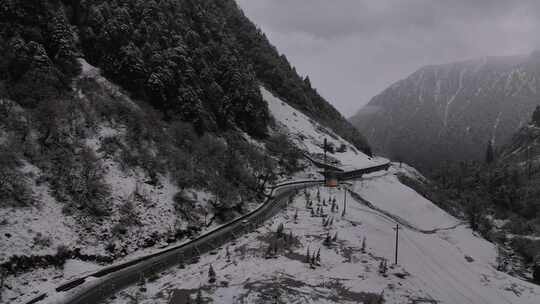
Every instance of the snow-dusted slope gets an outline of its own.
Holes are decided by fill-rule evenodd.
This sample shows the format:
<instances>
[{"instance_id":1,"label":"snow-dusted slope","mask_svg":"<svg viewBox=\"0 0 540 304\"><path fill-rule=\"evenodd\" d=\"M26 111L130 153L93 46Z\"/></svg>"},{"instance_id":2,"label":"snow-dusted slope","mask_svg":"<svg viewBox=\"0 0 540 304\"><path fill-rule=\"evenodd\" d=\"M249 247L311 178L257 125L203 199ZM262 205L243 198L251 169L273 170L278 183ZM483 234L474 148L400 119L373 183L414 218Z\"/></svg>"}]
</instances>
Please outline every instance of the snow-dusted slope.
<instances>
[{"instance_id":1,"label":"snow-dusted slope","mask_svg":"<svg viewBox=\"0 0 540 304\"><path fill-rule=\"evenodd\" d=\"M453 63L423 67L406 78L395 83L376 96L354 116L349 119L367 138L375 151L383 152L418 167L426 168L451 160L482 160L489 140L498 146L506 144L517 130L526 124L540 97L540 78L538 77L540 57L538 51L528 55L497 57L490 57Z\"/></svg>"},{"instance_id":2,"label":"snow-dusted slope","mask_svg":"<svg viewBox=\"0 0 540 304\"><path fill-rule=\"evenodd\" d=\"M268 104L269 109L271 113L282 132L286 133L300 148L312 155L322 154L325 137L330 145L336 149L335 153L328 153L329 157L339 161L338 165L345 170L349 170L367 167L386 162L386 160L381 158L372 158L359 151L352 145L329 129L324 127L289 105L261 86L261 91L263 98ZM337 152L342 145L344 147L342 152Z\"/></svg>"},{"instance_id":3,"label":"snow-dusted slope","mask_svg":"<svg viewBox=\"0 0 540 304\"><path fill-rule=\"evenodd\" d=\"M374 177L368 177L364 180L355 184L352 190L360 194L366 200L382 210L398 216L406 222L413 223L419 230L429 230L441 227L456 225L458 223L456 219L425 198L419 195L413 190L403 185L395 175L390 175L378 176L376 172Z\"/></svg>"},{"instance_id":4,"label":"snow-dusted slope","mask_svg":"<svg viewBox=\"0 0 540 304\"><path fill-rule=\"evenodd\" d=\"M405 227L400 230L399 247L399 261L411 274L410 282L441 303L537 303L540 299L540 286L530 284L501 272L496 271L496 248L493 244L478 236L466 226L409 188L399 182L393 174L354 183L353 190L376 207L404 220L409 224L420 229L435 230L430 233L424 233ZM371 234L380 238L375 243L375 247L386 256L392 256L394 250L386 245L394 240L394 233L377 233L387 229L396 220L385 216L363 216L366 226L373 230ZM357 204L351 208L365 209L365 205Z\"/></svg>"},{"instance_id":5,"label":"snow-dusted slope","mask_svg":"<svg viewBox=\"0 0 540 304\"><path fill-rule=\"evenodd\" d=\"M387 303L502 303L531 304L540 302L540 287L496 271L496 249L493 244L476 235L463 223L451 216L417 193L399 182L397 172L418 178L417 172L405 165L405 169L392 168L387 172L376 172L349 184L346 211L342 216L344 189L320 188L320 201L317 197L317 189L308 190L309 200L314 202L314 209L321 207L325 216L312 215L311 209L306 206L307 196L301 190L287 208L259 229L207 255L202 256L200 261L182 268L169 269L141 286L133 286L120 293L111 303L183 303L187 296L194 298L197 291L201 290L203 297L216 303L333 303L366 303L382 295ZM355 150L350 144L262 89L265 98L281 132L285 132L302 150L315 156L321 152L322 141L325 137L338 148L343 144L346 148L344 152L331 154L344 169L369 167L387 161L382 158L371 158ZM139 233L147 236L149 227L164 231L175 223L170 211L174 187L162 180L163 188L158 191L138 181L137 172L123 173L112 160L103 159L108 168L107 180L116 195L113 203L120 203L136 192L142 193L160 207L147 214ZM21 286L6 293L9 302L20 303L20 298L12 302L11 297L24 292L21 288L50 290L61 281L83 271L95 268L95 265L69 262L67 269L43 269L38 276L30 275L7 279L10 286ZM394 256L395 232L392 227L400 223L398 265L391 267L385 275L378 272L379 263L386 259L391 264ZM98 152L101 138L112 132L110 128L100 127L99 132L88 140L88 145ZM321 248L321 265L312 269L305 261L307 248L312 254ZM293 233L294 239L286 241L275 239L275 231L282 222L285 226L285 234ZM211 264L218 275L216 283L208 283L208 269ZM268 248L278 246L276 258L265 259ZM334 236L337 232L337 240L327 247L323 242L327 235ZM327 202L335 198L339 206L338 211L332 212ZM146 203L142 200L134 206L143 213ZM332 218L332 223L326 226L322 224L325 218ZM51 277L47 282L38 282L44 275ZM362 250L363 238L366 238L366 251ZM77 236L64 238L77 241ZM129 256L140 255L141 250Z\"/></svg>"},{"instance_id":6,"label":"snow-dusted slope","mask_svg":"<svg viewBox=\"0 0 540 304\"><path fill-rule=\"evenodd\" d=\"M343 190L320 188L321 202L336 197L339 207L338 212L331 212L329 206L324 207L326 216L333 218L333 224L323 228L321 216L311 216L303 191L296 195L292 204L261 228L225 248L217 249L215 255L203 255L200 262L183 269L172 269L155 281L146 285L146 292L135 286L122 292L113 303L123 303L129 298L138 298L141 303L167 303L167 299L194 298L199 289L207 300L212 299L214 303L364 303L382 294L387 304L418 303L476 304L491 303L539 303L540 287L509 276L495 270L495 248L492 244L477 236L458 221L434 206L412 190L398 183L394 175L398 169L392 169L389 173L372 176L368 181L357 181L350 187L364 199L369 196L374 207L389 209L388 214L378 212L349 196L345 216L341 216L343 205ZM395 220L387 214L401 216L405 210L419 208L417 213L409 212L406 218L412 226L440 228L432 233L424 233L405 227L400 230L398 265L390 267L386 276L377 272L380 260L387 259L391 265L394 258ZM286 234L293 233L292 245L285 245L279 241L277 258L264 259L269 247L276 243L276 230L280 223L284 224ZM312 254L320 248L321 265L312 270L304 260L308 248ZM208 283L208 270L211 264L218 276L216 283ZM328 247L323 244L326 234L337 235L337 241ZM387 199L397 201L400 196L406 198L401 207L384 204ZM316 209L318 204L316 189L310 189L309 196ZM391 187L391 194L385 193L385 187L373 187L377 183ZM364 236L366 240L366 252L361 251ZM430 217L441 221L425 222ZM293 218L298 211L298 220Z\"/></svg>"},{"instance_id":7,"label":"snow-dusted slope","mask_svg":"<svg viewBox=\"0 0 540 304\"><path fill-rule=\"evenodd\" d=\"M103 151L106 140L115 137L121 140L125 135L125 126L119 123L103 121L85 137L86 146L94 151L104 170L104 181L110 189L111 195L107 202L111 213L110 217L98 220L85 215L75 214L68 214L63 210L66 204L59 202L51 195L52 189L48 182L43 180L41 170L27 162L22 170L31 186L36 204L23 207L1 206L0 211L0 265L15 257L30 257L35 256L34 261L44 256L53 256L62 250L77 250L89 260L104 259L115 260L130 259L156 250L165 245L165 240L172 242L185 242L168 238L178 229L186 230L191 223L177 215L173 197L179 190L169 176L158 174L159 183L152 185L145 183L148 179L141 168L125 166ZM89 269L104 267L93 262L84 263L74 259L66 261L69 267L37 266L3 278L4 288L0 288L0 303L22 303L40 292L52 290L61 283L85 273ZM139 107L115 85L102 76L99 70L81 59L82 72L73 89L78 93L73 102L93 105L79 83L86 79L109 96L115 96L109 102L127 103L133 107ZM195 219L204 219L200 210L207 207L210 195L206 191L189 189L187 194L196 201L197 207L190 215ZM122 216L120 211L129 202L132 207L130 217L138 224L130 226L124 233L114 232ZM110 251L110 247L122 249L122 253L113 255ZM215 228L217 222L207 227L201 227L202 231Z\"/></svg>"}]
</instances>

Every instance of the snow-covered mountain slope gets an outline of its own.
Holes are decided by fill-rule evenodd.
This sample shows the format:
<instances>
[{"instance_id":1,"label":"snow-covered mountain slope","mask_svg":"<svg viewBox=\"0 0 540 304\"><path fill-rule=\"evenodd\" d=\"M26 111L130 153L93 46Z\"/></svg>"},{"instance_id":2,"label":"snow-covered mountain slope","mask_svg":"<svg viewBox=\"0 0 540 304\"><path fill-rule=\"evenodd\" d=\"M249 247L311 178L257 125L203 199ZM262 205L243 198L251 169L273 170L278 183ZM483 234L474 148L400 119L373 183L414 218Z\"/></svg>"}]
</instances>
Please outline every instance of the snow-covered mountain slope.
<instances>
[{"instance_id":1,"label":"snow-covered mountain slope","mask_svg":"<svg viewBox=\"0 0 540 304\"><path fill-rule=\"evenodd\" d=\"M70 216L63 213L62 209L64 205L51 196L52 190L48 182L37 181L43 173L38 167L26 163L22 170L31 184L37 205L22 208L12 207L0 208L0 217L8 222L0 226L0 237L4 238L0 244L0 263L5 262L7 258L15 254L24 255L54 254L59 246L72 247L79 247L83 254L106 255L106 243L100 242L99 237L105 237L94 234L96 228L104 235L110 234L112 228L102 223L96 224L88 219L82 219L87 226L82 227L77 215ZM85 137L85 145L93 151L99 158L100 164L104 169L104 179L113 194L109 203L109 208L115 211L119 209L122 204L129 200L135 203L135 214L145 214L140 219L140 225L136 234L151 234L144 229L156 229L164 234L174 224L174 217L170 216L173 206L172 196L179 191L166 176L159 176L159 187L146 184L147 178L141 169L133 168L123 168L119 162L104 152L107 144L103 143L112 137L122 138L125 134L125 125L103 122ZM100 75L98 70L81 59L83 71L78 81L84 78L94 80L106 94L117 96L115 102L128 102L133 107L137 107L129 98L122 93L119 88ZM92 103L83 90L75 85L78 96L76 103ZM48 246L40 246L35 243L39 236L49 240L43 240ZM156 228L156 223L166 224ZM6 239L6 233L11 236ZM115 213L114 218L119 217Z\"/></svg>"},{"instance_id":2,"label":"snow-covered mountain slope","mask_svg":"<svg viewBox=\"0 0 540 304\"><path fill-rule=\"evenodd\" d=\"M495 247L476 235L464 225L399 182L395 176L399 169L393 168L386 174L375 173L366 180L353 182L350 189L375 207L387 211L381 212L367 206L353 195L348 197L346 211L342 217L344 190L321 187L298 193L285 210L252 233L208 255L204 255L198 263L189 265L184 269L170 269L154 281L122 291L112 303L123 303L130 299L136 299L141 303L183 303L187 296L196 297L198 290L206 301L214 303L376 303L379 296L384 297L384 303L472 303L537 303L540 298L540 287L509 276L495 270ZM403 217L410 226L434 229L430 234L404 226L399 230L399 246L398 265L393 265L395 237L395 220L388 215ZM320 248L320 266L311 267L306 261L306 253L315 254ZM313 215L305 203L312 200L314 209L323 208L325 216ZM390 267L386 274L379 272L379 264L386 259ZM216 283L208 283L210 264L216 273ZM335 198L339 209L332 212L329 202ZM282 223L286 237L279 237L276 231ZM327 234L332 238L337 232L337 240L325 245ZM332 223L325 227L322 223L329 219ZM426 218L437 219L441 222L432 221L426 222ZM366 245L363 252L362 245L364 237ZM418 207L418 213L411 212Z\"/></svg>"},{"instance_id":3,"label":"snow-covered mountain slope","mask_svg":"<svg viewBox=\"0 0 540 304\"><path fill-rule=\"evenodd\" d=\"M14 268L5 275L0 267L0 303L20 303L45 290L50 290L61 283L85 273L111 263L129 259L155 251L162 247L186 241L189 236L212 229L222 223L209 220L214 216L210 202L212 195L205 189L186 189L185 195L193 205L184 204L185 210L180 215L175 197L180 190L170 172L156 174L156 182L150 183L147 172L137 164L124 162L122 157L117 157L108 152L111 148L118 147L127 155L125 143L128 137L128 126L113 118L97 119L96 126L84 131L81 142L95 154L99 168L103 170L103 187L107 187L111 195L103 200L110 215L96 218L86 214L66 210L68 202L60 202L53 195L52 179L45 179L43 171L26 160L20 170L32 192L34 203L26 206L10 205L0 201L0 265ZM71 103L85 106L90 113L104 103L113 108L124 105L137 111L142 111L136 103L117 86L103 77L98 69L88 64L84 59L80 59L83 73L74 81L73 88L76 94ZM248 211L259 204L249 201L245 206ZM157 149L150 144L149 149Z\"/></svg>"},{"instance_id":4,"label":"snow-covered mountain slope","mask_svg":"<svg viewBox=\"0 0 540 304\"><path fill-rule=\"evenodd\" d=\"M121 303L134 298L140 303L183 303L188 296L195 299L199 291L204 301L218 303L375 303L383 296L385 303L537 303L540 298L540 287L496 270L496 246L477 235L462 221L450 215L399 181L396 174L405 174L412 178L421 178L418 172L409 167L395 165L387 172L372 173L359 180L349 182L345 215L343 215L345 189L321 188L299 192L285 209L262 227L240 239L201 257L200 261L182 268L165 271L150 282L123 290L111 303ZM285 103L263 89L263 94L276 121L302 149L313 154L320 153L322 137L330 135L300 113L296 112ZM385 159L371 159L361 154L340 158L338 152L334 155L344 166L359 167L377 163ZM400 224L398 265L392 265L395 251L395 224ZM315 254L320 249L321 265L312 267L306 261L306 253ZM386 274L379 272L379 266L384 259L391 265ZM210 284L208 274L210 266L215 270L217 281ZM284 225L284 235L293 237L276 237L280 224ZM326 246L324 240L337 234L337 240ZM335 198L339 209L331 212L331 202ZM333 137L334 144L348 143ZM316 212L321 207L325 216ZM367 248L362 250L364 237ZM313 207L308 207L307 201L313 202Z\"/></svg>"},{"instance_id":5,"label":"snow-covered mountain slope","mask_svg":"<svg viewBox=\"0 0 540 304\"><path fill-rule=\"evenodd\" d=\"M336 165L345 170L350 170L372 166L386 162L388 160L377 157L370 157L358 150L351 144L331 130L322 126L274 95L263 87L261 87L261 91L263 98L267 103L271 114L278 126L278 130L286 134L300 149L321 160L323 152L324 140L326 137L328 145L333 147L334 153L328 152L328 158Z\"/></svg>"},{"instance_id":6,"label":"snow-covered mountain slope","mask_svg":"<svg viewBox=\"0 0 540 304\"><path fill-rule=\"evenodd\" d=\"M526 124L540 97L540 52L524 56L491 57L461 62L423 67L406 78L395 83L376 96L350 120L367 138L377 152L383 152L393 158L399 158L419 168L425 168L449 160L460 160L483 159L487 143L491 139L497 147L506 144L517 130Z\"/></svg>"},{"instance_id":7,"label":"snow-covered mountain slope","mask_svg":"<svg viewBox=\"0 0 540 304\"><path fill-rule=\"evenodd\" d=\"M41 292L53 289L61 283L108 264L127 260L156 251L161 247L187 241L187 236L212 229L221 223L215 221L207 222L213 216L210 202L214 196L206 190L184 188L185 194L194 201L192 208L179 216L174 196L181 191L170 174L156 174L157 183L149 183L148 173L136 165L128 165L107 151L127 140L129 129L122 123L109 118L101 121L89 132L84 134L82 141L96 156L103 171L104 185L108 187L111 195L106 204L111 216L97 220L80 214L65 214L65 202L59 202L50 194L54 191L48 182L38 182L39 177L45 175L39 168L29 164L24 167L38 204L22 208L18 207L0 208L0 217L5 220L0 226L0 237L3 241L0 245L0 263L6 263L17 256L35 261L44 256L59 262L60 268L46 263L18 270L16 276L11 273L5 278L5 285L0 302L21 303ZM348 142L262 89L263 95L269 106L277 124L271 128L270 133L284 133L305 152L315 157L322 152L322 143L325 136L335 148L343 147L342 151L328 154L343 168L362 168L387 161L379 158L371 158L356 149ZM101 71L80 58L83 73L74 81L75 102L93 107L97 99L101 102L107 101L110 105L122 104L136 112L144 111L139 103L135 102L116 85L102 76ZM318 169L305 160L300 160L307 165L305 170L289 177L290 179L321 178ZM264 143L245 134L247 141L264 150ZM65 269L58 253L69 249ZM127 216L133 220L133 225L126 227L120 224ZM258 205L248 200L243 207L248 211Z\"/></svg>"},{"instance_id":8,"label":"snow-covered mountain slope","mask_svg":"<svg viewBox=\"0 0 540 304\"><path fill-rule=\"evenodd\" d=\"M373 174L354 185L351 190L360 194L362 198L371 203L382 211L398 216L400 220L411 223L420 230L426 231L442 227L449 227L458 224L456 219L432 203L432 202L421 196L412 189L404 186L394 175L387 175L377 176L381 174Z\"/></svg>"}]
</instances>

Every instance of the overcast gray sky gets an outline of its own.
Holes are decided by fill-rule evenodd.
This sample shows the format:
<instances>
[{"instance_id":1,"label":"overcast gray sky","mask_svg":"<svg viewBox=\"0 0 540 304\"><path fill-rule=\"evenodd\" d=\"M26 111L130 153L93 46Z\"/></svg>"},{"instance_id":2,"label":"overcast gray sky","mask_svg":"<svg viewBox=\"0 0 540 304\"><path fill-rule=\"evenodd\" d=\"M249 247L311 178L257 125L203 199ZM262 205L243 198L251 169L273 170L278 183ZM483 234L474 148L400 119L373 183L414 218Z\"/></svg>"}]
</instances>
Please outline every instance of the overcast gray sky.
<instances>
[{"instance_id":1,"label":"overcast gray sky","mask_svg":"<svg viewBox=\"0 0 540 304\"><path fill-rule=\"evenodd\" d=\"M338 0L237 0L244 11L267 35L280 52L284 53L301 74L309 76L314 87L348 118L373 97L394 82L405 77L424 65L442 63L493 55L505 55L529 53L534 49L540 49L540 0Z\"/></svg>"}]
</instances>

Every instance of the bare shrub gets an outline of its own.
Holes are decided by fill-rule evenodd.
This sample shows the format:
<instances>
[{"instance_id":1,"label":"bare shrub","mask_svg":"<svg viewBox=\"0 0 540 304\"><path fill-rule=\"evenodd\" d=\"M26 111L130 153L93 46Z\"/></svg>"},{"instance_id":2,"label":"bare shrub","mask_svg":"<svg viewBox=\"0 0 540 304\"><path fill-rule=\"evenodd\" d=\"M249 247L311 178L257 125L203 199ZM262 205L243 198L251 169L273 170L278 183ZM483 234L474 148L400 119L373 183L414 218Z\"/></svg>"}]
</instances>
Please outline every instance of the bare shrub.
<instances>
[{"instance_id":1,"label":"bare shrub","mask_svg":"<svg viewBox=\"0 0 540 304\"><path fill-rule=\"evenodd\" d=\"M34 236L33 241L34 246L41 247L50 247L52 243L52 241L50 237L46 236L39 232L35 235L37 236Z\"/></svg>"},{"instance_id":2,"label":"bare shrub","mask_svg":"<svg viewBox=\"0 0 540 304\"><path fill-rule=\"evenodd\" d=\"M116 135L112 135L114 136L110 136L104 137L101 141L101 145L99 151L102 152L111 157L114 156L117 151L122 149L124 146L122 142L120 137Z\"/></svg>"},{"instance_id":3,"label":"bare shrub","mask_svg":"<svg viewBox=\"0 0 540 304\"><path fill-rule=\"evenodd\" d=\"M136 211L135 208L134 204L130 201L126 201L120 206L119 211L120 219L120 223L125 226L132 226L140 224L140 220L139 216Z\"/></svg>"},{"instance_id":4,"label":"bare shrub","mask_svg":"<svg viewBox=\"0 0 540 304\"><path fill-rule=\"evenodd\" d=\"M0 200L1 202L0 207L5 206L27 206L33 203L32 193L23 174L19 170L19 168L22 164L17 155L13 152L4 148L0 147Z\"/></svg>"},{"instance_id":5,"label":"bare shrub","mask_svg":"<svg viewBox=\"0 0 540 304\"><path fill-rule=\"evenodd\" d=\"M101 163L92 150L83 146L77 154L72 154L67 151L57 151L56 159L52 161L53 167L50 173L50 179L54 192L56 198L67 203L66 210L72 212L69 209L75 208L96 217L103 216L110 214L106 203L110 193L110 187L103 181L104 171Z\"/></svg>"}]
</instances>

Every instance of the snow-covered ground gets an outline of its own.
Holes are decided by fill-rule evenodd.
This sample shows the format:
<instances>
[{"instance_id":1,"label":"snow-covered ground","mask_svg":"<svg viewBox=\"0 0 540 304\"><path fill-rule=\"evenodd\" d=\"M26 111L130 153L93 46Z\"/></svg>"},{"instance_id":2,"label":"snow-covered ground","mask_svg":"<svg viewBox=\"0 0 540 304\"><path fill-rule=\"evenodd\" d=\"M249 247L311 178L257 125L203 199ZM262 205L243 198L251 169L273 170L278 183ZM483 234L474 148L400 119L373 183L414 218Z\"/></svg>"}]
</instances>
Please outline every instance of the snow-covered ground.
<instances>
[{"instance_id":1,"label":"snow-covered ground","mask_svg":"<svg viewBox=\"0 0 540 304\"><path fill-rule=\"evenodd\" d=\"M373 166L378 164L385 163L387 159L375 157L370 157L358 150L352 145L329 129L322 126L288 104L275 96L265 88L261 87L261 93L268 106L271 113L282 132L288 135L298 147L312 155L323 154L324 139L326 138L329 145L333 145L336 150L336 153L329 153L328 156L337 160L340 162L339 166L346 171ZM344 146L344 152L337 152L341 146Z\"/></svg>"},{"instance_id":2,"label":"snow-covered ground","mask_svg":"<svg viewBox=\"0 0 540 304\"><path fill-rule=\"evenodd\" d=\"M63 211L65 204L56 201L51 194L52 190L48 183L41 178L42 173L40 169L28 163L24 166L23 170L32 188L37 204L26 207L16 207L2 206L0 210L0 264L6 262L13 256L34 256L55 255L59 248L80 249L81 254L102 257L112 257L117 263L155 252L164 246L177 244L189 240L184 238L166 243L167 236L173 234L177 229L186 230L190 222L175 211L173 196L180 190L168 176L158 175L159 185L151 185L147 183L148 177L142 170L135 168L122 168L119 162L102 151L103 143L108 137L115 136L122 140L125 132L125 126L104 121L95 131L88 134L86 145L94 151L101 162L105 172L104 180L109 187L111 195L107 202L112 214L105 220L99 220L79 214L69 215ZM0 303L21 303L45 291L50 291L63 282L82 275L88 270L103 267L103 265L79 262L85 267L70 267L77 262L72 259L62 268L49 267L36 269L4 278L4 285L0 292ZM90 77L109 94L117 97L114 102L126 102L135 107L139 107L116 86L100 75L100 71L81 59L82 69L81 77ZM186 194L195 201L195 208L190 214L194 220L204 221L204 211L210 209L208 205L210 194L202 190L186 189ZM133 219L136 219L137 225L132 225L122 234L113 231L121 216L119 209L128 202L133 206ZM90 103L78 85L74 83L74 88L80 101ZM220 224L214 222L206 227L200 227L202 233L213 229ZM114 245L118 249L114 257L106 248ZM148 240L163 240L152 245L143 244ZM247 208L255 208L257 204L248 204Z\"/></svg>"},{"instance_id":3,"label":"snow-covered ground","mask_svg":"<svg viewBox=\"0 0 540 304\"><path fill-rule=\"evenodd\" d=\"M64 204L58 202L50 195L51 189L47 183L36 184L35 180L42 174L38 168L30 165L26 166L30 182L34 182L33 190L39 203L35 206L24 208L0 208L0 218L6 220L0 224L0 264L15 255L29 256L34 255L55 255L59 247L74 249L79 247L83 255L109 256L107 247L113 245L117 248L122 248L123 253L115 258L115 264L158 251L168 244L162 243L146 248L142 244L154 235L167 235L178 229L187 229L188 221L180 220L176 214L173 197L179 190L167 176L159 176L159 186L152 186L145 182L147 178L142 170L130 168L126 170L114 159L105 154L101 149L104 140L110 137L116 137L121 141L125 134L124 126L105 121L86 140L86 145L95 152L105 169L105 181L110 187L111 197L108 203L112 212L110 220L97 223L86 217L66 215L62 210ZM329 130L323 127L262 89L262 93L278 123L278 131L287 133L305 151L314 154L322 153L322 141L325 136L337 148L344 144L346 152L331 155L343 164L354 163L362 167L370 166L382 160L372 159L354 149L351 145ZM7 277L1 301L19 303L44 291L48 291L65 281L82 275L88 268L83 266L79 271L70 271L51 267ZM134 107L139 107L115 85L102 76L99 70L81 59L82 71L80 78L91 78L119 102L127 103ZM121 237L114 236L113 227L119 220L121 215L115 212L130 201L138 224L129 228ZM192 215L201 218L210 196L208 192L187 190L189 195L197 202L197 208ZM310 166L288 179L312 179L321 177L316 167ZM87 98L83 91L74 84L78 98L84 102ZM218 223L213 223L207 227L202 227L202 232L214 229ZM169 246L188 241L183 239L169 244ZM248 209L256 208L256 204L249 204ZM91 268L100 267L95 264Z\"/></svg>"},{"instance_id":4,"label":"snow-covered ground","mask_svg":"<svg viewBox=\"0 0 540 304\"><path fill-rule=\"evenodd\" d=\"M360 194L366 200L372 203L378 207L411 223L414 223L420 230L428 230L443 227L450 227L459 224L457 220L425 198L419 195L412 189L404 186L395 175L391 174L380 176L380 173L374 173L374 178L368 175L361 181L355 183L351 190Z\"/></svg>"},{"instance_id":5,"label":"snow-covered ground","mask_svg":"<svg viewBox=\"0 0 540 304\"><path fill-rule=\"evenodd\" d=\"M496 247L476 235L462 223L411 189L400 183L395 174L399 172L414 178L423 178L413 168L394 165L390 170L366 175L363 179L349 183L346 214L342 216L344 190L320 188L321 202L336 197L340 210L331 213L329 206L324 207L327 218L333 218L331 226L323 227L321 216L311 216L311 209L306 208L306 196L302 191L295 197L294 202L264 226L221 249L215 254L204 255L199 262L182 269L170 269L143 286L133 286L122 292L112 302L122 304L137 298L142 303L183 303L187 295L194 297L199 288L206 300L213 299L213 303L275 303L277 295L279 303L351 303L366 302L382 294L387 303L540 303L540 288L495 270ZM79 246L87 253L105 253L104 244L95 237L107 237L111 228L103 224L103 235L82 234L76 220L61 213L62 206L49 196L46 183L35 187L45 205L25 209L0 209L0 217L8 219L8 223L0 226L0 237L5 238L7 232L12 240L2 239L0 260L14 254L39 254L54 253L58 245ZM160 188L144 184L144 173L133 171L124 172L114 160L107 158L98 150L104 137L121 134L121 129L103 125L87 143L101 158L107 168L106 179L112 190L115 208L127 200L134 201L141 226L128 232L126 238L134 240L126 246L129 254L116 260L121 261L157 251L159 246L141 250L138 243L153 232L164 233L179 225L174 214L173 195L178 191L166 176L160 176ZM363 168L388 162L383 158L371 158L354 148L351 144L261 88L262 93L277 124L278 131L287 134L302 150L316 157L321 155L324 137L336 148L345 147L344 151L330 154L344 170ZM97 265L70 260L63 269L49 268L15 277L8 277L6 283L10 287L0 300L19 304L37 292L53 290L59 283L95 269ZM396 222L403 226L399 233L399 263L383 275L377 271L382 259L393 260ZM304 260L308 247L312 253L321 248L321 265L312 269ZM33 239L39 230L46 235L54 235L48 248L37 248ZM290 179L320 178L317 168L311 166ZM280 223L285 224L285 234L293 233L293 240L274 239L275 231ZM84 75L106 82L94 68L84 63ZM207 192L191 192L202 209L209 197ZM217 274L217 283L208 284L208 268L211 263ZM277 258L265 259L267 249L278 243ZM322 245L326 235L336 235L338 240L330 246ZM307 191L317 209L316 188ZM364 253L361 249L364 236L368 245ZM27 167L35 176L39 175L37 168ZM293 219L298 210L298 220Z\"/></svg>"},{"instance_id":6,"label":"snow-covered ground","mask_svg":"<svg viewBox=\"0 0 540 304\"><path fill-rule=\"evenodd\" d=\"M440 230L424 233L405 227L400 228L398 265L390 268L385 276L378 272L379 262L385 258L391 266L394 257L395 241L394 219L348 196L345 216L341 216L343 205L343 190L320 188L321 202L336 197L340 209L333 213L327 205L323 212L333 220L333 224L323 228L321 216L312 217L306 205L306 195L301 191L295 197L294 202L262 227L213 254L204 255L198 263L189 265L184 269L169 269L154 281L122 291L112 303L124 303L130 298L137 298L140 303L184 303L182 299L189 295L194 299L200 288L203 297L213 303L358 303L376 295L383 295L386 303L540 303L540 287L499 272L495 268L496 249L494 245L476 235L463 224L397 181L394 169L387 173L373 176L367 180L354 182L349 188L376 207L403 218L412 226ZM312 254L321 248L321 265L313 269L304 261L308 247ZM283 222L286 234L292 233L295 241L282 241L275 237L277 228ZM277 258L265 259L267 248L273 244L278 244ZM337 241L328 247L323 244L326 234L337 235ZM217 282L208 283L208 272L211 264L217 275ZM309 189L309 196L317 210L317 189ZM361 251L364 236L366 240L366 252ZM294 215L298 210L298 219L294 221ZM417 207L419 212L410 212Z\"/></svg>"},{"instance_id":7,"label":"snow-covered ground","mask_svg":"<svg viewBox=\"0 0 540 304\"><path fill-rule=\"evenodd\" d=\"M59 247L72 249L80 248L83 255L109 256L106 246L113 244L118 248L125 248L124 254L116 256L115 262L121 262L158 251L160 247L187 241L188 239L178 240L170 244L158 243L145 249L144 241L153 236L160 238L179 229L186 229L188 222L178 217L174 207L173 195L179 190L166 176L160 176L160 186L156 187L145 183L146 176L136 170L123 171L118 163L97 152L106 170L105 181L111 188L111 198L109 203L113 212L109 219L97 222L83 216L67 216L62 210L63 204L59 203L49 194L51 190L46 183L34 185L33 189L38 205L22 208L0 207L0 219L7 221L0 226L0 263L6 262L11 256L55 255ZM43 292L51 291L60 284L103 266L69 259L63 268L48 267L34 270L6 278L0 303L21 303ZM117 211L127 202L133 203L133 216L137 218L138 224L129 228L121 237L112 230L121 216ZM100 140L110 132L109 128L103 126L98 134L88 140L88 145L98 151L100 144ZM203 191L188 191L189 195L197 201L200 208L204 208L209 198L209 194ZM29 165L28 169L36 176L40 174L39 169ZM217 222L202 228L202 232L216 228ZM194 211L193 216L201 215Z\"/></svg>"}]
</instances>

